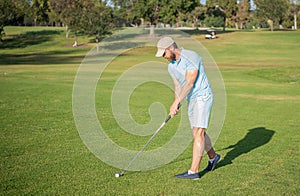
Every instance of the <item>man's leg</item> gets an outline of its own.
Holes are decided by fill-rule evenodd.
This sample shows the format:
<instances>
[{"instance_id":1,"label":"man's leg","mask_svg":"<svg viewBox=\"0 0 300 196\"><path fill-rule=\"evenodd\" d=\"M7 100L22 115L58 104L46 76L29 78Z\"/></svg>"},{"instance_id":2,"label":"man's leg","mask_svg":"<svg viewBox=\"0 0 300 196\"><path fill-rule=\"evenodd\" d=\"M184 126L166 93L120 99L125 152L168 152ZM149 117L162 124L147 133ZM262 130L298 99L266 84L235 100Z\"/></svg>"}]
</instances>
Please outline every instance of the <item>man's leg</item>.
<instances>
[{"instance_id":1,"label":"man's leg","mask_svg":"<svg viewBox=\"0 0 300 196\"><path fill-rule=\"evenodd\" d=\"M205 146L205 129L203 128L193 128L192 130L194 139L193 148L193 154L191 166L189 170L189 171L179 174L175 175L176 178L180 178L193 179L195 180L200 178L199 170L199 166L201 161Z\"/></svg>"},{"instance_id":2,"label":"man's leg","mask_svg":"<svg viewBox=\"0 0 300 196\"><path fill-rule=\"evenodd\" d=\"M205 133L205 151L207 152L209 159L208 164L205 170L210 171L214 170L216 165L219 161L221 157L220 155L216 154L212 146L211 141L209 136Z\"/></svg>"},{"instance_id":3,"label":"man's leg","mask_svg":"<svg viewBox=\"0 0 300 196\"><path fill-rule=\"evenodd\" d=\"M192 131L193 133L194 142L193 145L193 152L192 161L190 169L190 171L194 172L198 172L200 164L204 150L205 146L205 129L203 128L196 128L194 127Z\"/></svg>"},{"instance_id":4,"label":"man's leg","mask_svg":"<svg viewBox=\"0 0 300 196\"><path fill-rule=\"evenodd\" d=\"M216 154L212 146L210 138L208 135L208 134L205 133L205 151L207 152L209 159L213 159L216 155Z\"/></svg>"}]
</instances>

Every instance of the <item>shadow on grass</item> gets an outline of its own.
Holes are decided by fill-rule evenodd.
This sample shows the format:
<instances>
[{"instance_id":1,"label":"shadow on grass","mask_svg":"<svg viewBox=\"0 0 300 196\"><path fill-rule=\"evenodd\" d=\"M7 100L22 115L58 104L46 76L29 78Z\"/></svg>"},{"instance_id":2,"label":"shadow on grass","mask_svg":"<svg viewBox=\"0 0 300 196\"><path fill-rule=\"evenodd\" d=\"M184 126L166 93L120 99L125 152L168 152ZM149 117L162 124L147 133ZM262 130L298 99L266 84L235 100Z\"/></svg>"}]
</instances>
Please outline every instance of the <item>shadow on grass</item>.
<instances>
[{"instance_id":1,"label":"shadow on grass","mask_svg":"<svg viewBox=\"0 0 300 196\"><path fill-rule=\"evenodd\" d=\"M233 160L239 157L240 155L245 154L251 151L268 143L272 138L275 132L276 131L266 129L265 127L258 127L249 130L246 136L235 144L227 147L223 149L217 150L219 151L228 149L232 149L232 150L228 152L225 156L217 165L215 169L231 164ZM200 172L200 176L204 176L204 175L209 172L204 169L204 170Z\"/></svg>"},{"instance_id":2,"label":"shadow on grass","mask_svg":"<svg viewBox=\"0 0 300 196\"><path fill-rule=\"evenodd\" d=\"M4 54L0 54L0 66L3 65L36 65L59 64L65 64L80 63L84 56L74 54L74 50L69 49L57 51L44 51L41 47L41 50L36 52L30 53L24 53L20 52L18 53ZM25 52L27 46L38 45L53 40L55 35L59 35L64 31L58 30L43 30L41 31L29 31L18 35L14 35L9 38L5 39L0 45L0 49L20 49L20 51L24 50Z\"/></svg>"},{"instance_id":3,"label":"shadow on grass","mask_svg":"<svg viewBox=\"0 0 300 196\"><path fill-rule=\"evenodd\" d=\"M205 35L210 33L206 30L201 30L196 29L192 30L180 30L190 35ZM228 30L225 31L221 30L215 30L216 34L218 35L232 33L236 31Z\"/></svg>"},{"instance_id":4,"label":"shadow on grass","mask_svg":"<svg viewBox=\"0 0 300 196\"><path fill-rule=\"evenodd\" d=\"M56 53L50 52L41 53L21 54L6 54L0 55L1 60L0 62L0 66L3 65L39 65L58 64L69 64L80 63L84 57L84 56L69 55L67 54L72 54L72 51L64 51L62 52L58 51L54 52Z\"/></svg>"},{"instance_id":5,"label":"shadow on grass","mask_svg":"<svg viewBox=\"0 0 300 196\"><path fill-rule=\"evenodd\" d=\"M20 34L4 40L2 44L0 44L0 49L7 49L24 48L31 45L36 45L47 41L51 41L52 40L51 36L60 34L63 31L55 30L45 30L41 31L31 31Z\"/></svg>"},{"instance_id":6,"label":"shadow on grass","mask_svg":"<svg viewBox=\"0 0 300 196\"><path fill-rule=\"evenodd\" d=\"M250 129L246 136L235 144L227 147L223 150L229 149L233 149L232 150L228 152L224 158L220 161L216 167L216 169L233 163L231 162L238 157L243 154L245 154L251 151L268 143L272 138L275 132L276 131L266 129L265 127L260 127L256 128Z\"/></svg>"}]
</instances>

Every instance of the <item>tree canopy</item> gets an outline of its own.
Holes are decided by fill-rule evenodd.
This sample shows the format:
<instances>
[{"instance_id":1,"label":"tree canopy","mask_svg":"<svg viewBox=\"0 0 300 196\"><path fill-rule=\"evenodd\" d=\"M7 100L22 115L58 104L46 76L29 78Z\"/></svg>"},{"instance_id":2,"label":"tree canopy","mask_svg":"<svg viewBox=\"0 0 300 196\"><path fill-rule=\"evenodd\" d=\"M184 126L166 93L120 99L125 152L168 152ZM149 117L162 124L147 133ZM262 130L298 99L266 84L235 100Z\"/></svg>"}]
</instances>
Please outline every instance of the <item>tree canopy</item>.
<instances>
[{"instance_id":1,"label":"tree canopy","mask_svg":"<svg viewBox=\"0 0 300 196\"><path fill-rule=\"evenodd\" d=\"M280 24L282 24L282 23L287 16L290 3L290 0L254 0L254 1L257 6L257 16L268 20L272 31L273 29L273 23L276 22Z\"/></svg>"},{"instance_id":2,"label":"tree canopy","mask_svg":"<svg viewBox=\"0 0 300 196\"><path fill-rule=\"evenodd\" d=\"M3 33L3 27L7 25L52 25L67 26L68 32L72 31L76 33L80 32L98 37L104 35L116 26L122 26L156 25L160 27L166 25L176 27L184 25L187 26L197 27L201 26L206 27L223 27L223 30L228 27L235 27L236 29L258 27L269 27L273 29L275 25L287 28L297 28L297 17L299 14L299 0L206 0L206 5L200 4L200 0L13 0L15 1L0 0L0 37ZM251 9L250 2L255 4L255 10Z\"/></svg>"}]
</instances>

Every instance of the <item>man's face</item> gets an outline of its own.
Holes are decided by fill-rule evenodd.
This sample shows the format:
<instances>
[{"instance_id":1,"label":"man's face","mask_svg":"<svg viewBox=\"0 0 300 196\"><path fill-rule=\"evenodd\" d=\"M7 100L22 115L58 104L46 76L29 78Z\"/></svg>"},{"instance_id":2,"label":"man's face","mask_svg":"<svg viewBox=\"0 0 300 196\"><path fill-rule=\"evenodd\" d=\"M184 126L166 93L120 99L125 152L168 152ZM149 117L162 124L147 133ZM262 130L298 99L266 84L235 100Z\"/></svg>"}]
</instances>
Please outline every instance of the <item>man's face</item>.
<instances>
[{"instance_id":1,"label":"man's face","mask_svg":"<svg viewBox=\"0 0 300 196\"><path fill-rule=\"evenodd\" d=\"M166 49L164 55L163 53L163 57L169 61L169 62L174 61L176 60L176 56L174 52L168 49Z\"/></svg>"}]
</instances>

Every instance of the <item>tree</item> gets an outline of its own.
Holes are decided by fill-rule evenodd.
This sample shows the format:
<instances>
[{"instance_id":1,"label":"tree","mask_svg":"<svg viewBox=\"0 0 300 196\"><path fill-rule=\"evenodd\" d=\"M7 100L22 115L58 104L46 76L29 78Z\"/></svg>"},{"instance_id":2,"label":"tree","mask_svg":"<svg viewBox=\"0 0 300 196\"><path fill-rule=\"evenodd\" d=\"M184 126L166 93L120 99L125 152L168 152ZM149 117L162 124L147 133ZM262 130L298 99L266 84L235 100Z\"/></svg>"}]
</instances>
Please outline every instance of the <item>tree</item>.
<instances>
[{"instance_id":1,"label":"tree","mask_svg":"<svg viewBox=\"0 0 300 196\"><path fill-rule=\"evenodd\" d=\"M14 15L15 15L17 11L15 6L13 2L12 1L0 0L0 42L4 41L3 40L2 37L5 35L4 30L4 26L6 26L10 21L14 19Z\"/></svg>"},{"instance_id":2,"label":"tree","mask_svg":"<svg viewBox=\"0 0 300 196\"><path fill-rule=\"evenodd\" d=\"M178 21L176 22L185 21L186 21L188 13L191 13L199 4L200 6L200 2L196 0L173 0L176 10L178 14Z\"/></svg>"},{"instance_id":3,"label":"tree","mask_svg":"<svg viewBox=\"0 0 300 196\"><path fill-rule=\"evenodd\" d=\"M207 2L208 10L213 10L214 13L218 13L218 15L223 17L223 30L224 32L226 28L226 24L228 20L233 21L235 20L238 8L237 5L237 1L235 0L208 0ZM222 12L222 13L214 11L216 10L216 9Z\"/></svg>"},{"instance_id":4,"label":"tree","mask_svg":"<svg viewBox=\"0 0 300 196\"><path fill-rule=\"evenodd\" d=\"M26 0L13 0L15 1L0 0L0 41L4 41L2 39L5 34L4 32L4 28L6 25L15 24L23 24L25 16L30 14L30 2Z\"/></svg>"},{"instance_id":5,"label":"tree","mask_svg":"<svg viewBox=\"0 0 300 196\"><path fill-rule=\"evenodd\" d=\"M225 31L226 25L227 20L234 21L235 23L236 19L236 16L238 8L237 5L237 1L235 0L218 0L217 2L220 10L224 12L225 16L224 18L224 22L223 31Z\"/></svg>"},{"instance_id":6,"label":"tree","mask_svg":"<svg viewBox=\"0 0 300 196\"><path fill-rule=\"evenodd\" d=\"M144 17L146 14L146 9L145 5L144 0L132 0L128 1L118 0L110 0L110 1L112 4L114 13L114 17L116 17L119 22L124 24L125 22L125 25L129 25L128 24L137 26L140 20L144 21Z\"/></svg>"},{"instance_id":7,"label":"tree","mask_svg":"<svg viewBox=\"0 0 300 196\"><path fill-rule=\"evenodd\" d=\"M141 20L143 24L145 20L150 22L150 24L154 24L158 17L159 3L159 1L157 0L148 0L150 1L142 0L132 0L131 2L130 0L130 5L128 11L131 13L127 15L131 16L130 17L130 23L132 24L134 23L136 27L138 24L138 20Z\"/></svg>"},{"instance_id":8,"label":"tree","mask_svg":"<svg viewBox=\"0 0 300 196\"><path fill-rule=\"evenodd\" d=\"M236 16L236 29L240 28L242 29L244 24L248 21L249 21L250 17L250 0L243 0L245 1L240 1L238 4L238 10ZM239 22L239 26L238 28L238 24Z\"/></svg>"},{"instance_id":9,"label":"tree","mask_svg":"<svg viewBox=\"0 0 300 196\"><path fill-rule=\"evenodd\" d=\"M48 14L50 10L48 2L48 0L31 0L32 5L32 9L34 18L34 23L36 27L37 25L37 23L40 22L48 24L47 23L49 22L49 18Z\"/></svg>"},{"instance_id":10,"label":"tree","mask_svg":"<svg viewBox=\"0 0 300 196\"><path fill-rule=\"evenodd\" d=\"M255 5L256 3L257 13L258 17L268 20L268 23L270 27L271 31L273 31L275 22L281 25L284 19L287 16L289 7L289 0L254 0Z\"/></svg>"},{"instance_id":11,"label":"tree","mask_svg":"<svg viewBox=\"0 0 300 196\"><path fill-rule=\"evenodd\" d=\"M198 0L129 0L125 1L115 0L111 0L115 8L118 12L118 16L127 16L127 20L131 20L131 22L137 19L141 19L143 21L147 21L151 24L156 24L160 22L166 23L170 23L177 22L177 23L182 20L187 20L187 14L193 11L199 4Z\"/></svg>"},{"instance_id":12,"label":"tree","mask_svg":"<svg viewBox=\"0 0 300 196\"><path fill-rule=\"evenodd\" d=\"M293 15L294 19L294 29L297 30L297 16L299 15L300 11L300 0L291 0L291 11Z\"/></svg>"},{"instance_id":13,"label":"tree","mask_svg":"<svg viewBox=\"0 0 300 196\"><path fill-rule=\"evenodd\" d=\"M97 40L102 36L109 32L112 27L113 29L113 14L112 9L107 7L105 4L100 1L93 2L91 1L86 1L83 5L82 16L80 21L79 28L82 32L88 35L93 35L95 36Z\"/></svg>"},{"instance_id":14,"label":"tree","mask_svg":"<svg viewBox=\"0 0 300 196\"><path fill-rule=\"evenodd\" d=\"M78 25L80 22L81 15L83 10L83 0L51 0L49 1L51 9L66 26L66 36L67 40L69 38L69 34L71 30L72 29L75 33L74 37L76 43L76 32L79 28Z\"/></svg>"},{"instance_id":15,"label":"tree","mask_svg":"<svg viewBox=\"0 0 300 196\"><path fill-rule=\"evenodd\" d=\"M200 21L205 19L205 14L207 10L203 5L200 5L198 6L191 12L187 14L189 19L192 21L193 21L193 26L197 28L198 28L199 22Z\"/></svg>"},{"instance_id":16,"label":"tree","mask_svg":"<svg viewBox=\"0 0 300 196\"><path fill-rule=\"evenodd\" d=\"M15 14L14 20L10 22L10 25L26 25L30 23L31 24L33 20L29 20L32 19L32 9L30 3L31 3L30 0L15 0L11 2L13 2L16 8L17 12Z\"/></svg>"},{"instance_id":17,"label":"tree","mask_svg":"<svg viewBox=\"0 0 300 196\"><path fill-rule=\"evenodd\" d=\"M177 10L175 8L174 3L172 3L168 0L161 0L161 8L159 14L159 18L158 20L166 24L171 24L176 23L178 15Z\"/></svg>"},{"instance_id":18,"label":"tree","mask_svg":"<svg viewBox=\"0 0 300 196\"><path fill-rule=\"evenodd\" d=\"M77 44L77 37L76 35L79 31L89 35L94 35L97 37L99 37L106 33L112 26L112 10L106 6L106 4L99 0L50 0L50 6L52 10L63 23L66 24L67 31L66 38L68 38L71 30L74 32L74 39L75 41L74 46L78 45Z\"/></svg>"}]
</instances>

